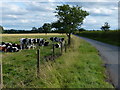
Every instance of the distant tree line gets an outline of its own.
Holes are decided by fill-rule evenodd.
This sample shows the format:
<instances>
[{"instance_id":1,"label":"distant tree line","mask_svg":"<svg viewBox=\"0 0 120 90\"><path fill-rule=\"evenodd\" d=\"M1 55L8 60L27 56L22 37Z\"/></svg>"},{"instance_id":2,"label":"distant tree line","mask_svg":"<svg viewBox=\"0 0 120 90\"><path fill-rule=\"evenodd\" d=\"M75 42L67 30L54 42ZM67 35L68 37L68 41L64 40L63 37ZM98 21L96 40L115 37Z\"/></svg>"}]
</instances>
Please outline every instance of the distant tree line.
<instances>
[{"instance_id":1,"label":"distant tree line","mask_svg":"<svg viewBox=\"0 0 120 90\"><path fill-rule=\"evenodd\" d=\"M19 30L11 29L9 30L3 30L3 33L11 34L20 33L31 33L31 31L23 30Z\"/></svg>"},{"instance_id":2,"label":"distant tree line","mask_svg":"<svg viewBox=\"0 0 120 90\"><path fill-rule=\"evenodd\" d=\"M66 32L60 29L56 29L54 25L54 23L44 23L42 27L36 28L37 27L32 27L32 29L30 30L22 30L10 29L6 30L8 29L5 30L2 25L1 27L0 25L0 33L6 33L10 34L21 33L47 33L45 34L50 33L64 33Z\"/></svg>"},{"instance_id":3,"label":"distant tree line","mask_svg":"<svg viewBox=\"0 0 120 90\"><path fill-rule=\"evenodd\" d=\"M18 30L12 29L6 30L2 28L4 27L0 26L0 32L3 33L13 34L18 33L47 33L45 34L50 33L65 33L65 31L60 29L55 28L55 27L54 23L49 24L51 23L44 23L42 27L36 28L37 27L32 27L32 29L30 30Z\"/></svg>"},{"instance_id":4,"label":"distant tree line","mask_svg":"<svg viewBox=\"0 0 120 90\"><path fill-rule=\"evenodd\" d=\"M21 33L47 33L45 34L50 33L66 33L66 31L62 28L62 24L58 21L56 22L54 22L50 24L51 23L44 23L42 27L36 28L37 27L32 27L32 29L30 30L17 30L13 29L5 30L1 25L0 28L0 33L6 33L10 34ZM102 31L109 31L110 26L106 21L105 23L101 28ZM85 29L80 27L80 28L75 29L73 33L79 33L83 31L88 31ZM91 31L101 31L99 30L88 30Z\"/></svg>"}]
</instances>

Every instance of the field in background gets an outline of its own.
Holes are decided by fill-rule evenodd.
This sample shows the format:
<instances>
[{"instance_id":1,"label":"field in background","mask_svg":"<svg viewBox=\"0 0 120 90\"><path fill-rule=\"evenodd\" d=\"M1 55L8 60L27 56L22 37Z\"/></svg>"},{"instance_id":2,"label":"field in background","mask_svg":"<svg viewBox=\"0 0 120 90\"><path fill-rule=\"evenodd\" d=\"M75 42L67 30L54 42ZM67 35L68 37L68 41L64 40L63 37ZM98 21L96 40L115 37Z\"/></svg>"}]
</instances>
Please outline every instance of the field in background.
<instances>
[{"instance_id":1,"label":"field in background","mask_svg":"<svg viewBox=\"0 0 120 90\"><path fill-rule=\"evenodd\" d=\"M110 44L120 46L120 41L119 37L120 33L120 30L111 30L106 32L104 31L84 31L80 33L76 34L84 37L86 37L96 40Z\"/></svg>"},{"instance_id":2,"label":"field in background","mask_svg":"<svg viewBox=\"0 0 120 90\"><path fill-rule=\"evenodd\" d=\"M2 34L2 41L7 42L15 43L20 44L20 38L43 38L47 40L49 40L50 37L62 37L66 35L62 34L46 34L48 35L44 34Z\"/></svg>"},{"instance_id":3,"label":"field in background","mask_svg":"<svg viewBox=\"0 0 120 90\"><path fill-rule=\"evenodd\" d=\"M29 33L27 34L0 34L0 36L31 36L32 34L32 36L45 35L65 35L65 34L53 33L47 33L49 34L41 33L35 33L33 34Z\"/></svg>"},{"instance_id":4,"label":"field in background","mask_svg":"<svg viewBox=\"0 0 120 90\"><path fill-rule=\"evenodd\" d=\"M88 43L83 40L79 39L78 37L72 36L72 45L67 49L67 53L63 53L63 55L55 60L56 61L51 61L47 62L43 60L45 59L41 59L40 74L40 78L37 78L36 75L36 48L34 51L33 49L29 50L23 50L19 52L15 53L2 53L3 55L2 59L3 63L3 74L4 84L4 88L113 88L113 86L109 83L104 80L107 80L107 76L105 74L105 69L103 66L102 60L101 59L98 54L98 51L92 46ZM19 38L29 37L32 38L38 38L42 37L47 39L52 36L42 35L44 36L3 36L3 41L10 42L19 43ZM47 47L40 47L41 52L41 56L49 55L51 52L51 46ZM59 37L64 37L61 35L59 35Z\"/></svg>"}]
</instances>

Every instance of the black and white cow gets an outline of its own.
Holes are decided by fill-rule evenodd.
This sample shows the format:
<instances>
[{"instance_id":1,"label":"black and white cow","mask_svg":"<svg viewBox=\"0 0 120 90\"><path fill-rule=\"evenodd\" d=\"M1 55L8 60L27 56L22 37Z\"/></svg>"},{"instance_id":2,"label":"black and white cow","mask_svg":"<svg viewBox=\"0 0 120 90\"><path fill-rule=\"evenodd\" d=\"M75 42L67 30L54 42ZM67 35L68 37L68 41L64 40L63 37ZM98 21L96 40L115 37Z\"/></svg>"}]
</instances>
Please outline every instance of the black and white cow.
<instances>
[{"instance_id":1,"label":"black and white cow","mask_svg":"<svg viewBox=\"0 0 120 90\"><path fill-rule=\"evenodd\" d=\"M33 44L33 40L30 38L27 39L27 44L31 44L29 45Z\"/></svg>"},{"instance_id":2,"label":"black and white cow","mask_svg":"<svg viewBox=\"0 0 120 90\"><path fill-rule=\"evenodd\" d=\"M63 42L64 40L64 38L58 37L50 37L50 40L54 42Z\"/></svg>"},{"instance_id":3,"label":"black and white cow","mask_svg":"<svg viewBox=\"0 0 120 90\"><path fill-rule=\"evenodd\" d=\"M49 42L47 41L45 41L44 46L48 46L49 44Z\"/></svg>"},{"instance_id":4,"label":"black and white cow","mask_svg":"<svg viewBox=\"0 0 120 90\"><path fill-rule=\"evenodd\" d=\"M37 44L37 39L33 38L32 41L33 41L33 45L36 46Z\"/></svg>"},{"instance_id":5,"label":"black and white cow","mask_svg":"<svg viewBox=\"0 0 120 90\"><path fill-rule=\"evenodd\" d=\"M44 46L44 44L46 40L42 38L40 38L39 46Z\"/></svg>"},{"instance_id":6,"label":"black and white cow","mask_svg":"<svg viewBox=\"0 0 120 90\"><path fill-rule=\"evenodd\" d=\"M35 38L37 39L33 39L33 45L36 46L44 46L44 44L46 40L42 38Z\"/></svg>"},{"instance_id":7,"label":"black and white cow","mask_svg":"<svg viewBox=\"0 0 120 90\"><path fill-rule=\"evenodd\" d=\"M0 50L4 52L18 52L20 48L20 45L14 43L14 44L6 42L2 42L0 45Z\"/></svg>"},{"instance_id":8,"label":"black and white cow","mask_svg":"<svg viewBox=\"0 0 120 90\"><path fill-rule=\"evenodd\" d=\"M28 49L33 48L33 39L31 38L27 38L26 41L26 48L24 49Z\"/></svg>"},{"instance_id":9,"label":"black and white cow","mask_svg":"<svg viewBox=\"0 0 120 90\"><path fill-rule=\"evenodd\" d=\"M27 38L22 38L21 37L20 42L21 49L26 49L27 47L27 42L28 44Z\"/></svg>"},{"instance_id":10,"label":"black and white cow","mask_svg":"<svg viewBox=\"0 0 120 90\"><path fill-rule=\"evenodd\" d=\"M0 45L4 45L5 43L6 42L1 42Z\"/></svg>"},{"instance_id":11,"label":"black and white cow","mask_svg":"<svg viewBox=\"0 0 120 90\"><path fill-rule=\"evenodd\" d=\"M5 41L3 45L6 45L6 47L11 46L12 46L12 43L6 42Z\"/></svg>"},{"instance_id":12,"label":"black and white cow","mask_svg":"<svg viewBox=\"0 0 120 90\"><path fill-rule=\"evenodd\" d=\"M21 48L19 44L17 44L13 43L12 46L13 47L17 47L20 51Z\"/></svg>"},{"instance_id":13,"label":"black and white cow","mask_svg":"<svg viewBox=\"0 0 120 90\"><path fill-rule=\"evenodd\" d=\"M44 42L45 44L46 40L42 38L35 38L37 39L33 39L33 44L36 46L44 46Z\"/></svg>"},{"instance_id":14,"label":"black and white cow","mask_svg":"<svg viewBox=\"0 0 120 90\"><path fill-rule=\"evenodd\" d=\"M21 37L20 42L21 49L26 49L35 48L36 43L36 39L32 38L22 38Z\"/></svg>"},{"instance_id":15,"label":"black and white cow","mask_svg":"<svg viewBox=\"0 0 120 90\"><path fill-rule=\"evenodd\" d=\"M44 39L42 38L38 38L34 39L36 40L35 44L38 46L42 46L44 42Z\"/></svg>"},{"instance_id":16,"label":"black and white cow","mask_svg":"<svg viewBox=\"0 0 120 90\"><path fill-rule=\"evenodd\" d=\"M56 49L57 48L60 48L61 46L62 45L58 43L54 45Z\"/></svg>"},{"instance_id":17,"label":"black and white cow","mask_svg":"<svg viewBox=\"0 0 120 90\"><path fill-rule=\"evenodd\" d=\"M45 39L41 38L21 38L20 41L21 45L20 43L21 47L21 49L25 49L36 48L36 46L48 46L49 45L49 41L48 43Z\"/></svg>"},{"instance_id":18,"label":"black and white cow","mask_svg":"<svg viewBox=\"0 0 120 90\"><path fill-rule=\"evenodd\" d=\"M7 52L18 52L20 50L16 47L8 46L7 48Z\"/></svg>"}]
</instances>

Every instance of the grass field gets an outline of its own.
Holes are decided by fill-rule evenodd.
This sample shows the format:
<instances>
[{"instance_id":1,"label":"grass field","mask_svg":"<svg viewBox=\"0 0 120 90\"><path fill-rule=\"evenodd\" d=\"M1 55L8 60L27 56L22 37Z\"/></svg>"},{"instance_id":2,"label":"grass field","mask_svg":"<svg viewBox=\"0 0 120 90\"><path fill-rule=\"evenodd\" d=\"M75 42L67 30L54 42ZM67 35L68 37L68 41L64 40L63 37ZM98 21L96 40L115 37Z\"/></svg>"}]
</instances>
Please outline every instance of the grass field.
<instances>
[{"instance_id":1,"label":"grass field","mask_svg":"<svg viewBox=\"0 0 120 90\"><path fill-rule=\"evenodd\" d=\"M74 36L72 36L72 45L67 49L67 53L63 53L63 55L55 60L56 61L51 61L47 62L42 59L41 58L40 74L40 78L37 78L36 75L36 50L23 50L19 52L15 53L2 53L3 55L2 59L3 63L3 70L4 88L113 88L113 86L109 83L104 80L107 80L107 76L105 74L105 69L103 66L102 60L101 59L98 54L97 50L88 43ZM24 37L33 37L37 38L39 37L48 38L52 35L44 36L39 35L37 36L33 35L35 36L30 35L32 36L3 36L3 41L19 43L19 38ZM48 47L40 48L41 52L41 56L49 55L51 52L51 48L50 46ZM63 37L63 35L59 35L59 37Z\"/></svg>"},{"instance_id":2,"label":"grass field","mask_svg":"<svg viewBox=\"0 0 120 90\"><path fill-rule=\"evenodd\" d=\"M104 31L85 31L77 34L84 37L86 37L96 40L110 44L120 46L120 41L119 37L120 33L120 30L111 30L106 32Z\"/></svg>"}]
</instances>

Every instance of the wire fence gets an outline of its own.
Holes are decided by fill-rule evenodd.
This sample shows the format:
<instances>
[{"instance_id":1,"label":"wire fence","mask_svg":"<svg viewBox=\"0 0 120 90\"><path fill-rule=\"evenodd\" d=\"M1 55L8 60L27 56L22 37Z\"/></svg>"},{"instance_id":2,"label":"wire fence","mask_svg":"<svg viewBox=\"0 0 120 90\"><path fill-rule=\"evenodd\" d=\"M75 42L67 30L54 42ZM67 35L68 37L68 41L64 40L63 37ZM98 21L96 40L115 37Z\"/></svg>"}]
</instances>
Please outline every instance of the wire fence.
<instances>
[{"instance_id":1,"label":"wire fence","mask_svg":"<svg viewBox=\"0 0 120 90\"><path fill-rule=\"evenodd\" d=\"M63 54L64 51L66 54L67 50L67 45L68 45L66 41L65 41L64 45L63 42L60 42L60 48L55 48L55 44L52 44L52 50L50 55L42 57L40 53L42 53L40 51L42 50L38 49L37 50L37 66L36 64L37 68L37 77L41 76L40 75L40 64L42 60L46 62L47 61L51 60L52 62L54 60Z\"/></svg>"},{"instance_id":2,"label":"wire fence","mask_svg":"<svg viewBox=\"0 0 120 90\"><path fill-rule=\"evenodd\" d=\"M35 50L36 52L35 57L36 55L35 61L36 59L35 63L37 63L32 65L34 66L35 64L36 68L35 71L38 78L40 77L40 72L41 68L40 67L42 63L50 61L54 61L59 57L62 55L64 55L62 54L67 52L68 44L66 40L63 42L61 42L59 43L59 47L57 47L55 42L53 42L48 46L44 47L46 46L39 46L41 47L38 46ZM3 78L2 71L1 71L0 72L1 72L0 75L0 88L4 87L3 86ZM46 51L49 50L48 51L47 55L44 51L44 49L46 49ZM1 70L3 69L1 68L0 69ZM47 49L45 48L48 48L49 49ZM1 67L2 67L1 65L0 68Z\"/></svg>"}]
</instances>

